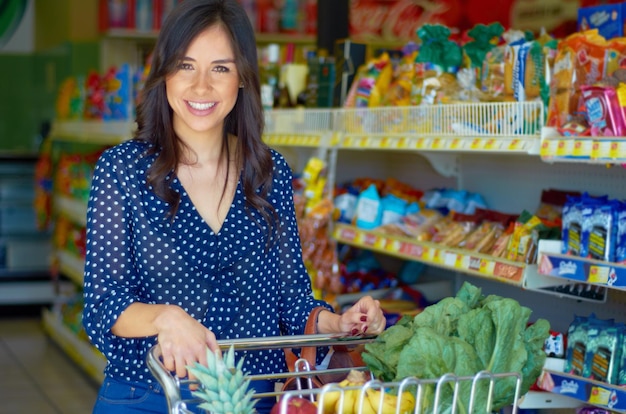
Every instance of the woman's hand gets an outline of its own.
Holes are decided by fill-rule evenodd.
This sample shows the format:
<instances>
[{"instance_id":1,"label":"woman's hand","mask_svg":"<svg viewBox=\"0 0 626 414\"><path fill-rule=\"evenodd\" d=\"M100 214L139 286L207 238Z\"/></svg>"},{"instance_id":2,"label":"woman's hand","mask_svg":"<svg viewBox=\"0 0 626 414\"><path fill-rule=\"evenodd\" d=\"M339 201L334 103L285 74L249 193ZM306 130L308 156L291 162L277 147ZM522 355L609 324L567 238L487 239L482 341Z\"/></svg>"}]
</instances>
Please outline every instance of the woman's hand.
<instances>
[{"instance_id":1,"label":"woman's hand","mask_svg":"<svg viewBox=\"0 0 626 414\"><path fill-rule=\"evenodd\" d=\"M214 352L221 354L215 335L200 323L177 306L168 306L166 311L162 312L154 321L158 331L157 340L160 345L164 367L181 378L188 376L187 367L197 362L206 366L206 352L207 346ZM195 379L190 374L189 379Z\"/></svg>"},{"instance_id":2,"label":"woman's hand","mask_svg":"<svg viewBox=\"0 0 626 414\"><path fill-rule=\"evenodd\" d=\"M379 301L374 299L370 296L363 297L339 317L339 328L341 332L346 332L352 335L367 334L377 335L383 332L386 326L386 320L380 307Z\"/></svg>"}]
</instances>

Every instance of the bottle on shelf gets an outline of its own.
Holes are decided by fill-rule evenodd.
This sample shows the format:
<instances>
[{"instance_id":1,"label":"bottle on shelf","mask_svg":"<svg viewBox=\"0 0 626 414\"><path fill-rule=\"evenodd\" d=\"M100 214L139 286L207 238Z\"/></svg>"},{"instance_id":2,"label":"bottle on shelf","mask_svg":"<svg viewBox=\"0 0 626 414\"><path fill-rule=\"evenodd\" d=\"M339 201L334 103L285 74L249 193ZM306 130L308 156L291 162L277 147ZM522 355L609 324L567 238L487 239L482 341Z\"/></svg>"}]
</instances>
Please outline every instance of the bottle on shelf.
<instances>
[{"instance_id":1,"label":"bottle on shelf","mask_svg":"<svg viewBox=\"0 0 626 414\"><path fill-rule=\"evenodd\" d=\"M278 87L280 75L279 59L280 57L280 46L277 44L269 44L266 49L266 57L262 60L261 73L261 99L264 110L271 110L274 106L277 94L279 91Z\"/></svg>"},{"instance_id":2,"label":"bottle on shelf","mask_svg":"<svg viewBox=\"0 0 626 414\"><path fill-rule=\"evenodd\" d=\"M299 4L298 0L284 0L282 6L280 10L280 28L281 32L286 33L298 33L299 31L298 17L299 13Z\"/></svg>"}]
</instances>

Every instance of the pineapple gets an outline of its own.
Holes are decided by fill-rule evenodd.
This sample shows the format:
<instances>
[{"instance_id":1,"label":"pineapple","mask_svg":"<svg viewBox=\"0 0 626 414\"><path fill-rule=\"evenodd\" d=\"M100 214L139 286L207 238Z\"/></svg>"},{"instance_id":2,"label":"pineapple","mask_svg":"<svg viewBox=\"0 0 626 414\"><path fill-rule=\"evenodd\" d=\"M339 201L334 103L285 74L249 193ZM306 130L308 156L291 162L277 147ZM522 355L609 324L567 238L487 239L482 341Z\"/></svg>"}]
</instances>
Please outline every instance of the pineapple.
<instances>
[{"instance_id":1,"label":"pineapple","mask_svg":"<svg viewBox=\"0 0 626 414\"><path fill-rule=\"evenodd\" d=\"M224 356L220 357L207 348L207 367L196 362L189 370L197 378L201 385L193 394L204 401L199 407L213 414L253 414L256 400L252 399L254 393L253 389L248 392L249 380L242 370L243 358L235 366L234 357L234 348L231 346Z\"/></svg>"}]
</instances>

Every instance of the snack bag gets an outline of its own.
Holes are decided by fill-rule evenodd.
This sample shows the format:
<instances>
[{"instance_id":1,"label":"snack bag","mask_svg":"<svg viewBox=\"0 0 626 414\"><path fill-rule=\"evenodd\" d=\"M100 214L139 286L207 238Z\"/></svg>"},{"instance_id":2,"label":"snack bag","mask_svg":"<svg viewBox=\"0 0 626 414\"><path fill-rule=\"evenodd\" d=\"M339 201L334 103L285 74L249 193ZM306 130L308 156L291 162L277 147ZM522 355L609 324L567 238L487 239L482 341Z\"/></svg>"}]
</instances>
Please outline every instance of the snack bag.
<instances>
[{"instance_id":1,"label":"snack bag","mask_svg":"<svg viewBox=\"0 0 626 414\"><path fill-rule=\"evenodd\" d=\"M384 91L387 91L393 74L393 67L388 53L383 53L380 57L374 60L367 65L367 69L364 75L358 79L355 103L355 107L376 107L380 106Z\"/></svg>"},{"instance_id":2,"label":"snack bag","mask_svg":"<svg viewBox=\"0 0 626 414\"><path fill-rule=\"evenodd\" d=\"M407 50L404 54L400 62L397 66L394 71L393 79L386 90L383 90L383 95L381 105L386 106L393 106L397 107L402 106L409 106L411 102L411 94L413 82L414 70L414 62L418 54L417 50Z\"/></svg>"},{"instance_id":3,"label":"snack bag","mask_svg":"<svg viewBox=\"0 0 626 414\"><path fill-rule=\"evenodd\" d=\"M589 221L588 252L587 257L599 260L608 261L615 261L615 256L617 229L617 220L619 208L619 202L615 200L611 200L604 204L600 204L595 207Z\"/></svg>"},{"instance_id":4,"label":"snack bag","mask_svg":"<svg viewBox=\"0 0 626 414\"><path fill-rule=\"evenodd\" d=\"M567 339L566 356L564 372L582 377L585 370L585 359L587 352L587 336L588 318L579 316L576 316L568 328Z\"/></svg>"},{"instance_id":5,"label":"snack bag","mask_svg":"<svg viewBox=\"0 0 626 414\"><path fill-rule=\"evenodd\" d=\"M560 127L575 119L578 111L582 104L580 90L583 85L594 85L601 80L605 72L605 53L607 44L604 38L598 34L597 29L572 34L559 43L555 59L552 79L550 83L550 96L547 121L547 126Z\"/></svg>"},{"instance_id":6,"label":"snack bag","mask_svg":"<svg viewBox=\"0 0 626 414\"><path fill-rule=\"evenodd\" d=\"M584 85L580 87L585 110L585 115L590 127L590 132L592 136L623 136L626 132L626 127L621 107L618 100L617 93L613 87L593 86Z\"/></svg>"}]
</instances>

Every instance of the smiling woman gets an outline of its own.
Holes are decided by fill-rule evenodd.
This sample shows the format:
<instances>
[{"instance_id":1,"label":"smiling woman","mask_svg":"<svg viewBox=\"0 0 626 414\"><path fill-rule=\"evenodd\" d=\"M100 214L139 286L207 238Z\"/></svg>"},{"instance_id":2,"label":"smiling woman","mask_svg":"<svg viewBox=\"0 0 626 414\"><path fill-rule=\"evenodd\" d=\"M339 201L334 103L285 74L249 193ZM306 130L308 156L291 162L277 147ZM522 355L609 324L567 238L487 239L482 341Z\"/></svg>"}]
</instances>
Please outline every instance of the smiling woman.
<instances>
[{"instance_id":1,"label":"smiling woman","mask_svg":"<svg viewBox=\"0 0 626 414\"><path fill-rule=\"evenodd\" d=\"M216 340L302 334L311 310L320 306L327 309L319 313L316 329L320 333L380 334L386 324L378 302L367 296L341 315L333 313L331 305L313 298L310 278L304 266L293 202L292 173L283 156L263 143L264 116L261 104L255 37L249 18L237 0L186 0L177 4L162 26L138 110L136 137L104 152L94 170L87 214L87 249L85 262L83 323L91 341L107 358L104 381L93 413L164 412L167 403L160 386L147 367L146 358L150 349L158 344L164 366L181 378L188 376L187 367L207 363L207 349L220 354ZM283 349L247 351L242 370L251 374L269 374L287 371ZM273 391L274 383L267 379L250 384L256 392ZM274 402L270 399L256 405L257 412L269 412Z\"/></svg>"}]
</instances>

